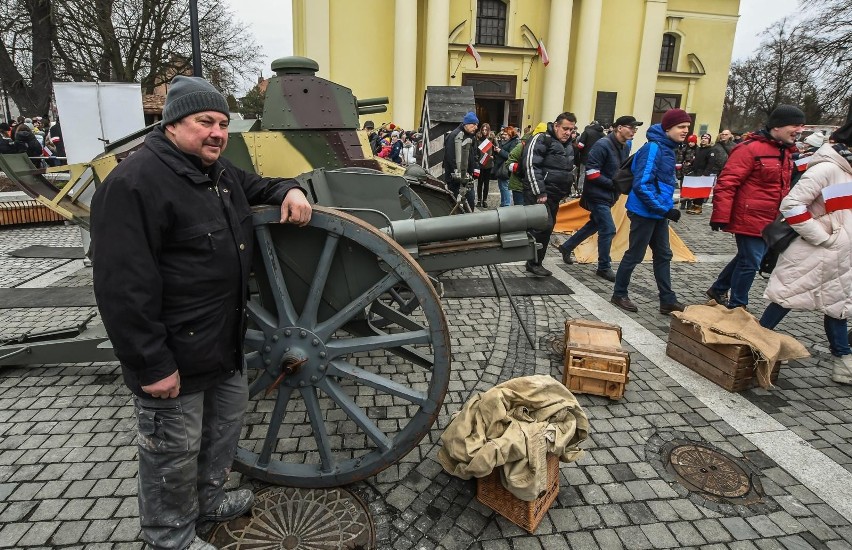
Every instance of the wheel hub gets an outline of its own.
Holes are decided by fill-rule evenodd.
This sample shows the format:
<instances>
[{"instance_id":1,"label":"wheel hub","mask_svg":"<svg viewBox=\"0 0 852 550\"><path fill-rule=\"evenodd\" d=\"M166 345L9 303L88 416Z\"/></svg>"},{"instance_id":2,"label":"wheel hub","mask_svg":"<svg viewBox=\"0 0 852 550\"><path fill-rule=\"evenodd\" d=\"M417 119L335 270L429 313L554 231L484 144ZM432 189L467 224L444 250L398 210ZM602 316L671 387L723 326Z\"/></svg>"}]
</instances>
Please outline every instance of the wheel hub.
<instances>
[{"instance_id":1,"label":"wheel hub","mask_svg":"<svg viewBox=\"0 0 852 550\"><path fill-rule=\"evenodd\" d=\"M261 352L264 364L270 369L275 368L279 373L276 386L282 384L295 388L314 385L324 377L327 369L328 361L328 351L321 338L309 330L292 326L276 330L265 342Z\"/></svg>"}]
</instances>

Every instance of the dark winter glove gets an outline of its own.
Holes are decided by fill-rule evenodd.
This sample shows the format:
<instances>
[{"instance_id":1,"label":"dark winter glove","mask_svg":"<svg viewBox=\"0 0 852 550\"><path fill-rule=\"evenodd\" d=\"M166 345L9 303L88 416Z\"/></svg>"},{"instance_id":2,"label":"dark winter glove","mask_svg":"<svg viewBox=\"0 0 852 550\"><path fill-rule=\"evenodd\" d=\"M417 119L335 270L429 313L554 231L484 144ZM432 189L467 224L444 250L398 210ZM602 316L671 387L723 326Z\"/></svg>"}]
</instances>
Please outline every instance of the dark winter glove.
<instances>
[{"instance_id":1,"label":"dark winter glove","mask_svg":"<svg viewBox=\"0 0 852 550\"><path fill-rule=\"evenodd\" d=\"M672 208L674 209L671 209L666 213L665 218L666 218L673 221L674 222L678 222L681 217L681 214L680 210L676 209Z\"/></svg>"},{"instance_id":2,"label":"dark winter glove","mask_svg":"<svg viewBox=\"0 0 852 550\"><path fill-rule=\"evenodd\" d=\"M725 223L718 222L714 222L710 221L710 226L713 231L718 231L723 229L727 226L726 225Z\"/></svg>"}]
</instances>

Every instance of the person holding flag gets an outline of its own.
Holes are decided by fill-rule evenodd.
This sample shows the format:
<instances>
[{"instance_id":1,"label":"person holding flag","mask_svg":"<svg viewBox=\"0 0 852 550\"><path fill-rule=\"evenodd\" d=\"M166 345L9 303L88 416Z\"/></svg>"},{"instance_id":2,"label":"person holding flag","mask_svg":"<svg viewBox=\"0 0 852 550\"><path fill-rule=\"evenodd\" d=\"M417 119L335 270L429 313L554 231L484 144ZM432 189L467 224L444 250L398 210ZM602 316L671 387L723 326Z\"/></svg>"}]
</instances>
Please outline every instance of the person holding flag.
<instances>
[{"instance_id":1,"label":"person holding flag","mask_svg":"<svg viewBox=\"0 0 852 550\"><path fill-rule=\"evenodd\" d=\"M816 310L824 313L824 329L834 361L831 378L835 383L852 384L852 355L847 334L847 319L852 311L852 149L852 120L831 135L832 143L823 144L810 158L809 168L781 202L780 210L786 221L802 237L793 241L780 255L763 296L771 301L760 319L761 326L774 329L791 309Z\"/></svg>"},{"instance_id":2,"label":"person holding flag","mask_svg":"<svg viewBox=\"0 0 852 550\"><path fill-rule=\"evenodd\" d=\"M476 135L475 142L477 146L478 152L476 152L476 166L474 170L474 176L477 180L477 206L484 209L487 205L487 201L489 190L489 185L492 173L493 159L495 145L490 126L487 122L483 122L480 127Z\"/></svg>"}]
</instances>

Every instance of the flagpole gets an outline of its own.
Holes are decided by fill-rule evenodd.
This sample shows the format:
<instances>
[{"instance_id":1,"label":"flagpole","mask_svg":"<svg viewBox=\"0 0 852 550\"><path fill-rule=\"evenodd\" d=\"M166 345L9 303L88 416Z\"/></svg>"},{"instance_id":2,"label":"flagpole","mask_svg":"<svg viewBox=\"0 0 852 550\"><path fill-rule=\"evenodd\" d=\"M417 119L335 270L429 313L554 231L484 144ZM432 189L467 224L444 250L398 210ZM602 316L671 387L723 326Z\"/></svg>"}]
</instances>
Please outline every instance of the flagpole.
<instances>
[{"instance_id":1,"label":"flagpole","mask_svg":"<svg viewBox=\"0 0 852 550\"><path fill-rule=\"evenodd\" d=\"M464 54L462 54L459 59L459 61L451 76L451 79L454 79L457 71L460 66L460 65L464 58Z\"/></svg>"},{"instance_id":2,"label":"flagpole","mask_svg":"<svg viewBox=\"0 0 852 550\"><path fill-rule=\"evenodd\" d=\"M526 76L523 81L524 82L528 82L531 69L535 61L535 60L539 58L539 55L534 55L531 59L530 67L529 68Z\"/></svg>"}]
</instances>

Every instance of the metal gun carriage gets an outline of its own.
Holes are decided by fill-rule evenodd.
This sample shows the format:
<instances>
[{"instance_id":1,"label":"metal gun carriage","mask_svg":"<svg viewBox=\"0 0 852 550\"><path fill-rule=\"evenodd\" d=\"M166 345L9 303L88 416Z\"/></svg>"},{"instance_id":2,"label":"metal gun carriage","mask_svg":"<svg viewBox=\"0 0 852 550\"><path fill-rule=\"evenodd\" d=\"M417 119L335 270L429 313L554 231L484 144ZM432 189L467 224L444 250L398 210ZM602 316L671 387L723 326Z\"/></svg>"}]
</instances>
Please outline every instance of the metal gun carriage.
<instances>
[{"instance_id":1,"label":"metal gun carriage","mask_svg":"<svg viewBox=\"0 0 852 550\"><path fill-rule=\"evenodd\" d=\"M401 168L374 157L358 124L358 112L377 112L387 100L356 100L349 89L315 76L316 64L303 58L285 58L272 63L277 74L269 83L262 128L232 134L226 156L244 169L273 177L298 177L316 209L307 228L279 224L277 207L260 207L253 210L256 243L245 349L251 396L246 427L234 468L269 482L300 487L327 487L350 483L372 476L403 458L419 443L437 418L450 380L451 334L434 281L427 272L530 259L536 247L526 231L548 223L545 206L507 207L485 212L448 216L457 202L442 183L425 174L405 175ZM27 193L85 228L89 224L85 196L125 157L142 144L145 130L109 146L106 152L84 166L72 167L73 180L59 191L23 156L0 156L0 167ZM43 364L116 360L102 326L96 324L21 338L0 346L0 365ZM307 447L297 447L298 435L313 435ZM379 418L379 405L388 415Z\"/></svg>"}]
</instances>

